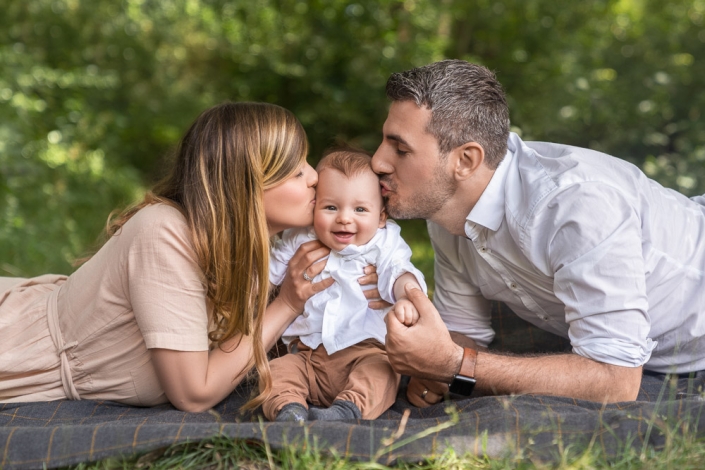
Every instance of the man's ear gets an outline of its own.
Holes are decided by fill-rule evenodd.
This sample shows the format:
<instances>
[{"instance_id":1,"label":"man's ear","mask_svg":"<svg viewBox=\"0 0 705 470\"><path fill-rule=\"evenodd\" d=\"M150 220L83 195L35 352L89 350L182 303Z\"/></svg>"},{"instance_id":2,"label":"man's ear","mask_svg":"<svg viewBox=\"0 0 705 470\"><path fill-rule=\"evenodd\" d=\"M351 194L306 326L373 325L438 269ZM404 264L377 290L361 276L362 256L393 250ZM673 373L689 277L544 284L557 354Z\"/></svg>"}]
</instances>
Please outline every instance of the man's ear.
<instances>
[{"instance_id":1,"label":"man's ear","mask_svg":"<svg viewBox=\"0 0 705 470\"><path fill-rule=\"evenodd\" d=\"M478 142L468 142L454 149L453 151L456 155L454 173L457 180L464 180L473 175L484 162L485 154L484 149Z\"/></svg>"},{"instance_id":2,"label":"man's ear","mask_svg":"<svg viewBox=\"0 0 705 470\"><path fill-rule=\"evenodd\" d=\"M386 209L387 208L383 207L380 213L380 219L378 227L381 228L383 228L386 224L387 218L388 218L387 214Z\"/></svg>"}]
</instances>

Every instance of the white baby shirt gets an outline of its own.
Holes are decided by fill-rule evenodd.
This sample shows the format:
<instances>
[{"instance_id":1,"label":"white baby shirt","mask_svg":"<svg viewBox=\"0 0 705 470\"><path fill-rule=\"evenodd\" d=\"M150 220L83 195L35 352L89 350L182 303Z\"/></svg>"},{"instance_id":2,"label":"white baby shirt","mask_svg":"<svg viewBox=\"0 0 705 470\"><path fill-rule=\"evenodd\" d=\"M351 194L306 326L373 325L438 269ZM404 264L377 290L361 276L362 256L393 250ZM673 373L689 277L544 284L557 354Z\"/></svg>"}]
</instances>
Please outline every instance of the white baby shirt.
<instances>
[{"instance_id":1,"label":"white baby shirt","mask_svg":"<svg viewBox=\"0 0 705 470\"><path fill-rule=\"evenodd\" d=\"M339 252L331 251L324 270L314 278L313 283L331 277L336 281L333 285L309 298L304 307L304 312L285 331L282 338L287 344L297 337L307 346L314 349L323 344L329 355L372 337L384 345L386 332L384 317L388 310L373 310L368 307L368 301L364 296L362 287L358 282L366 265L377 266L378 286L381 298L390 303L396 302L393 292L394 282L405 272L413 273L425 294L427 290L423 274L411 264L411 250L400 235L400 227L394 222L388 219L386 227L378 229L374 237L366 244L361 246L349 245ZM281 238L273 243L270 253L270 282L278 286L283 282L289 261L302 243L317 239L312 228L296 228L283 231Z\"/></svg>"}]
</instances>

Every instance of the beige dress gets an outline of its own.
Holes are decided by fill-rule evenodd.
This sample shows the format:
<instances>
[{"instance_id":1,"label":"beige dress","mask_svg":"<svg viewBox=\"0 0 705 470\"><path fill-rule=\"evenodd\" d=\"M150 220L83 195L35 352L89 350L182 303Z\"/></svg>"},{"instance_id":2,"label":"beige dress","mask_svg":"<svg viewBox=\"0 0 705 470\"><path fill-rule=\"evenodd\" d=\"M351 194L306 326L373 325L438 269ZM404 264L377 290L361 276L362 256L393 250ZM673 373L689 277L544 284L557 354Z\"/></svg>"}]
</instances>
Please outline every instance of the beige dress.
<instances>
[{"instance_id":1,"label":"beige dress","mask_svg":"<svg viewBox=\"0 0 705 470\"><path fill-rule=\"evenodd\" d=\"M178 210L159 203L142 209L86 263L70 276L46 275L30 279L0 278L0 402L17 402L65 399L106 399L133 405L148 406L168 402L152 365L148 348L162 348L184 351L208 351L208 317L203 274L197 263L185 219Z\"/></svg>"}]
</instances>

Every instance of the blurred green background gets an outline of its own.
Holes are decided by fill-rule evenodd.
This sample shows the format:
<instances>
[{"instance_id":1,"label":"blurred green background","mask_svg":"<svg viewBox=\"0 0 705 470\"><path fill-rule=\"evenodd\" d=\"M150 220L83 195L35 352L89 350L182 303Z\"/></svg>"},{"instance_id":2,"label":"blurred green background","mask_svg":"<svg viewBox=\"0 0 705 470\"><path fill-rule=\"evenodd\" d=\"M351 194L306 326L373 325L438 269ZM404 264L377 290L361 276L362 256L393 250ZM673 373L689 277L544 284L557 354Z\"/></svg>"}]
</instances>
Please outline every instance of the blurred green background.
<instances>
[{"instance_id":1,"label":"blurred green background","mask_svg":"<svg viewBox=\"0 0 705 470\"><path fill-rule=\"evenodd\" d=\"M271 101L292 110L305 125L312 147L312 163L326 146L342 140L375 150L388 107L383 88L390 73L445 58L460 58L482 63L496 72L509 97L513 129L528 140L550 140L601 150L638 164L649 176L688 195L705 193L705 94L705 0L483 0L231 1L209 0L1 0L0 12L0 277L72 272L71 261L94 247L110 211L136 201L159 176L180 135L201 110L225 100ZM425 240L422 223L405 223L405 228L421 268L430 274L432 253Z\"/></svg>"}]
</instances>

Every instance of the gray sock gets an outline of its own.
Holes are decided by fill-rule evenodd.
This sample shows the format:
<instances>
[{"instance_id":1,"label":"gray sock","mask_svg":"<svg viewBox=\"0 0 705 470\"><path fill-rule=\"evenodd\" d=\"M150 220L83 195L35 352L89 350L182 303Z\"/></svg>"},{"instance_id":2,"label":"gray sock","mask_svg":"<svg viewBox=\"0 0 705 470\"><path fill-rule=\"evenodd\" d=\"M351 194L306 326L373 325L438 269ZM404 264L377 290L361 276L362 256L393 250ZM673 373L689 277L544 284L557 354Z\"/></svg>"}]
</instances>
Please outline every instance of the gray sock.
<instances>
[{"instance_id":1,"label":"gray sock","mask_svg":"<svg viewBox=\"0 0 705 470\"><path fill-rule=\"evenodd\" d=\"M360 419L362 415L360 410L353 402L345 400L335 400L329 408L312 408L309 410L308 417L309 420L335 420L356 419Z\"/></svg>"},{"instance_id":2,"label":"gray sock","mask_svg":"<svg viewBox=\"0 0 705 470\"><path fill-rule=\"evenodd\" d=\"M293 402L285 405L276 416L275 421L282 422L303 422L307 420L308 415L308 411L305 406L304 406L299 403Z\"/></svg>"}]
</instances>

